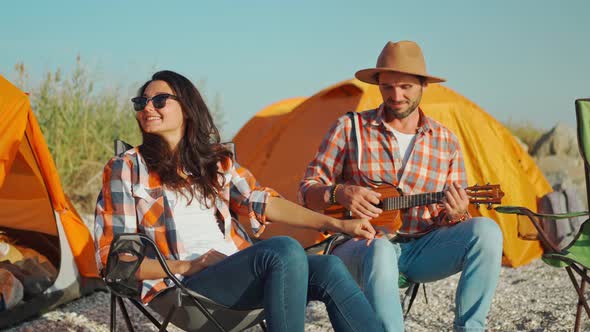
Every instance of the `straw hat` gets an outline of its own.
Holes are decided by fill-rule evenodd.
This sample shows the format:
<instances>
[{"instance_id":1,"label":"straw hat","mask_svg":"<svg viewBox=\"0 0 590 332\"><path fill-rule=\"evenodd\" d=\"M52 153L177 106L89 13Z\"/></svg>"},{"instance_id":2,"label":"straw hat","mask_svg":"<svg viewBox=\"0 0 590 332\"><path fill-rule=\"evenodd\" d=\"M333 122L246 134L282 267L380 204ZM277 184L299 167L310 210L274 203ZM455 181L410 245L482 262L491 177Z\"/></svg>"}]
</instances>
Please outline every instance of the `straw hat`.
<instances>
[{"instance_id":1,"label":"straw hat","mask_svg":"<svg viewBox=\"0 0 590 332\"><path fill-rule=\"evenodd\" d=\"M396 43L390 41L385 46L379 56L377 61L376 68L363 69L355 73L356 78L364 82L371 84L378 84L377 77L380 72L397 72L425 77L427 83L435 83L444 82L445 79L429 75L426 71L426 66L423 54L421 49L415 42L409 41L400 41Z\"/></svg>"}]
</instances>

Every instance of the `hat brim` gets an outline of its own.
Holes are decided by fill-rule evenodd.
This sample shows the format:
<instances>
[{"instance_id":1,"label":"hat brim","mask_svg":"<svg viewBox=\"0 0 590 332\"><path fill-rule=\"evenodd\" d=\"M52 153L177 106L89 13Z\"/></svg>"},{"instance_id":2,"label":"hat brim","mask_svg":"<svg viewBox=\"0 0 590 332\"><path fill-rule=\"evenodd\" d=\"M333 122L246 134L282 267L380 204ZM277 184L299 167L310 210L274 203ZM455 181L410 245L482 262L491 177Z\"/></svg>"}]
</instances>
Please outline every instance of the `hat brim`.
<instances>
[{"instance_id":1,"label":"hat brim","mask_svg":"<svg viewBox=\"0 0 590 332\"><path fill-rule=\"evenodd\" d=\"M359 70L354 74L357 79L366 83L378 85L379 83L377 80L377 74L384 72L396 72L413 75L424 77L427 83L438 83L445 82L445 79L420 73L412 72L405 71L388 68L371 68L367 69Z\"/></svg>"}]
</instances>

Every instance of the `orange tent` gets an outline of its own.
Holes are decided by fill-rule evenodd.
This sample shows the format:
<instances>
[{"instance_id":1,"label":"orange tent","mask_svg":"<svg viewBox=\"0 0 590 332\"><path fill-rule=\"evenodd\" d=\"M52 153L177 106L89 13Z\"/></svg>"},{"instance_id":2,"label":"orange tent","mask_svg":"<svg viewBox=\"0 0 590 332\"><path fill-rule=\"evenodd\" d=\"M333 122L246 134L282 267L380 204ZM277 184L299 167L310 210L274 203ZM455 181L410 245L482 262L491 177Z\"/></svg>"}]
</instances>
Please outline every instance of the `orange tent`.
<instances>
[{"instance_id":1,"label":"orange tent","mask_svg":"<svg viewBox=\"0 0 590 332\"><path fill-rule=\"evenodd\" d=\"M314 156L324 135L337 118L350 110L359 111L375 108L382 102L378 87L352 79L327 88L308 98L291 99L271 105L254 116L234 137L239 162L253 172L261 183L274 188L288 199L296 201L298 186L306 166ZM532 159L504 126L472 102L447 87L432 83L425 91L420 105L426 114L447 126L458 136L464 155L470 185L487 183L500 184L505 194L502 204L526 206L535 209L537 198L551 191L551 187ZM504 263L513 266L525 264L541 256L542 250L537 241L526 241L518 238L516 217L511 215L501 215L492 210L471 208L470 212L474 215L489 216L498 222L504 234ZM317 232L290 228L279 224L272 224L262 236L288 234L295 237L304 245L309 245L323 238Z\"/></svg>"},{"instance_id":2,"label":"orange tent","mask_svg":"<svg viewBox=\"0 0 590 332\"><path fill-rule=\"evenodd\" d=\"M59 271L53 285L43 295L59 294L49 305L54 306L78 296L82 292L80 284L87 286L94 284L88 279L81 280L80 276L94 279L98 277L92 238L89 231L63 191L56 168L34 114L31 108L28 96L0 76L0 166L0 229L18 244L30 246L47 257ZM4 324L19 318L7 312L2 312L6 319L0 319Z\"/></svg>"}]
</instances>

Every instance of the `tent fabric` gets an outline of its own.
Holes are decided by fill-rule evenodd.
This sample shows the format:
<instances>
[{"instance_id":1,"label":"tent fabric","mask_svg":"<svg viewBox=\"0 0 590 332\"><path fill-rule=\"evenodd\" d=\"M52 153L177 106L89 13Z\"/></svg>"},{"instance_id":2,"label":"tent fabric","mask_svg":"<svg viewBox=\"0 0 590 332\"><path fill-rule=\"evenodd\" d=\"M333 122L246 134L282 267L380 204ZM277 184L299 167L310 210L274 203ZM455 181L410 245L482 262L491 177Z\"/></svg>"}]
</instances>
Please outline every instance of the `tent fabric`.
<instances>
[{"instance_id":1,"label":"tent fabric","mask_svg":"<svg viewBox=\"0 0 590 332\"><path fill-rule=\"evenodd\" d=\"M98 277L92 238L87 228L73 206L69 201L63 191L56 168L35 116L31 108L28 96L0 75L0 118L4 119L0 123L0 161L0 226L26 230L32 230L53 235L58 234L54 212L63 227L80 275L86 277Z\"/></svg>"},{"instance_id":2,"label":"tent fabric","mask_svg":"<svg viewBox=\"0 0 590 332\"><path fill-rule=\"evenodd\" d=\"M349 111L362 111L378 107L382 100L377 86L366 84L354 79L333 85L304 100L299 98L295 104L291 99L275 103L254 116L234 137L239 162L253 172L261 183L274 188L286 198L296 201L299 182L309 161L313 158L322 139L337 118ZM475 104L451 89L439 84L431 84L425 89L420 106L427 115L442 123L457 135L464 154L469 185L490 183L500 185L505 194L502 204L524 206L536 211L538 198L553 190L533 160L504 126ZM470 205L470 213L475 216L489 216L498 222L504 234L504 264L516 267L527 263L541 256L542 249L538 241L523 240L518 237L516 216L499 214L482 206L478 209ZM263 237L275 235L292 235L306 247L322 239L323 235L313 231L297 229L279 224L268 225Z\"/></svg>"}]
</instances>

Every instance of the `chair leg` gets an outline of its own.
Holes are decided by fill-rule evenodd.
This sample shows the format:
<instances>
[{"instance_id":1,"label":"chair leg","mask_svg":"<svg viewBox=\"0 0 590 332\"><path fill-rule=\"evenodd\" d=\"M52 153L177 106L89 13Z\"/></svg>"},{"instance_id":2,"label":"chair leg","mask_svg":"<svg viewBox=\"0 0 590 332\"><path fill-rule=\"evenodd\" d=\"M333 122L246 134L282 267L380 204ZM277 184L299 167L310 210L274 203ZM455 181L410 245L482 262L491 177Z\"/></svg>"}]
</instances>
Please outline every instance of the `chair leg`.
<instances>
[{"instance_id":1,"label":"chair leg","mask_svg":"<svg viewBox=\"0 0 590 332\"><path fill-rule=\"evenodd\" d=\"M176 306L172 306L165 318L159 330L159 332L162 332L167 331L166 328L170 321L173 315L177 308Z\"/></svg>"},{"instance_id":2,"label":"chair leg","mask_svg":"<svg viewBox=\"0 0 590 332\"><path fill-rule=\"evenodd\" d=\"M116 301L116 297L112 292L111 295L111 305L110 303L111 309L111 313L110 322L111 326L110 331L112 332L116 332L116 308L117 304Z\"/></svg>"},{"instance_id":3,"label":"chair leg","mask_svg":"<svg viewBox=\"0 0 590 332\"><path fill-rule=\"evenodd\" d=\"M404 297L402 301L402 310L404 310L405 309L404 319L407 318L414 301L416 297L420 287L420 283L412 283L408 288L405 293ZM408 296L410 297L408 302L407 300ZM407 308L406 310L405 308L407 302Z\"/></svg>"},{"instance_id":4,"label":"chair leg","mask_svg":"<svg viewBox=\"0 0 590 332\"><path fill-rule=\"evenodd\" d=\"M214 324L218 331L222 332L226 332L225 328L220 324L218 320L214 318L210 312L203 306L199 300L193 297L189 297L189 298L203 314L208 320Z\"/></svg>"},{"instance_id":5,"label":"chair leg","mask_svg":"<svg viewBox=\"0 0 590 332\"><path fill-rule=\"evenodd\" d=\"M122 312L124 319L126 323L127 328L129 332L135 332L127 310L122 298L121 297L117 297L117 301Z\"/></svg>"},{"instance_id":6,"label":"chair leg","mask_svg":"<svg viewBox=\"0 0 590 332\"><path fill-rule=\"evenodd\" d=\"M574 329L575 332L578 332L580 327L581 309L583 307L590 318L590 308L585 298L584 293L587 275L587 270L585 269L582 271L574 265L571 265L571 269L570 266L566 267L566 270L575 289L578 296L578 300L576 313L576 317ZM572 268L578 273L580 274L581 280L581 286L579 286L572 271Z\"/></svg>"},{"instance_id":7,"label":"chair leg","mask_svg":"<svg viewBox=\"0 0 590 332\"><path fill-rule=\"evenodd\" d=\"M162 324L149 312L147 311L139 301L132 299L130 299L130 302L139 310L159 329L163 328L162 327Z\"/></svg>"},{"instance_id":8,"label":"chair leg","mask_svg":"<svg viewBox=\"0 0 590 332\"><path fill-rule=\"evenodd\" d=\"M582 313L583 303L579 296L578 295L578 300L576 313L575 326L574 331L579 331L580 325L581 315ZM580 288L582 295L584 294L586 282L584 278L582 276L580 282L581 283ZM584 273L586 273L586 269L583 269Z\"/></svg>"}]
</instances>

